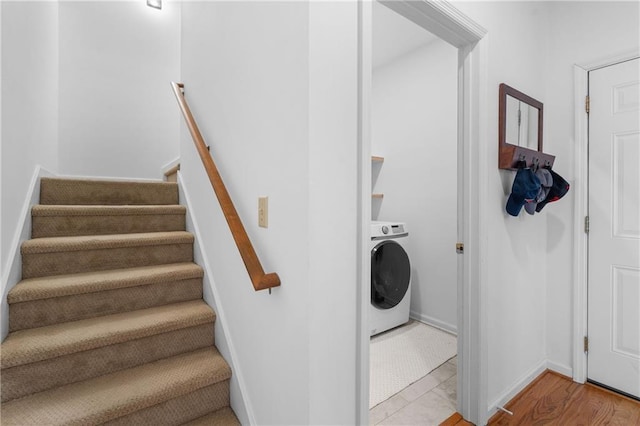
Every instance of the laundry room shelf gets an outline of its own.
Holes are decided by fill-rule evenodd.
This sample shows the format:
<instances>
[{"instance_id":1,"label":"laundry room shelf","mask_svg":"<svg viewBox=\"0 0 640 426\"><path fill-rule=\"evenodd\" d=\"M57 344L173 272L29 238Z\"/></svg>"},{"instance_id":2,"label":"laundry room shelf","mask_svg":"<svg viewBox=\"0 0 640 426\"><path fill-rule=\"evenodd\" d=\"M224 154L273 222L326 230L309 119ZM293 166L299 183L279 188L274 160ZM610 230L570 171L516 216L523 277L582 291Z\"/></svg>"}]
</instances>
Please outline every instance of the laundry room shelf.
<instances>
[{"instance_id":1,"label":"laundry room shelf","mask_svg":"<svg viewBox=\"0 0 640 426\"><path fill-rule=\"evenodd\" d=\"M384 161L384 157L378 156L371 156L371 160L373 165L372 170L374 175L374 177L378 173L379 173L381 165ZM373 193L372 195L372 199L382 200L383 198L383 194L379 193ZM374 169L373 171L374 167L377 171L377 173Z\"/></svg>"}]
</instances>

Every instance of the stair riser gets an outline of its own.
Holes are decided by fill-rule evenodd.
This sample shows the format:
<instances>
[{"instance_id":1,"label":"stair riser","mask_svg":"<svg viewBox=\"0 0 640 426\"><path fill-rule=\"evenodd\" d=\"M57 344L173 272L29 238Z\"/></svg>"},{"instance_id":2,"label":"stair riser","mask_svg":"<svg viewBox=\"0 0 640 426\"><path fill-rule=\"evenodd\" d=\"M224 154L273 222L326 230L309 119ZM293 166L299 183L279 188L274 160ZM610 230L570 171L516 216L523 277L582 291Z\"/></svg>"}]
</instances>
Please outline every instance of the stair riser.
<instances>
[{"instance_id":1,"label":"stair riser","mask_svg":"<svg viewBox=\"0 0 640 426\"><path fill-rule=\"evenodd\" d=\"M159 205L178 204L178 189L176 184L141 182L88 181L42 178L41 183L40 203L48 205Z\"/></svg>"},{"instance_id":2,"label":"stair riser","mask_svg":"<svg viewBox=\"0 0 640 426\"><path fill-rule=\"evenodd\" d=\"M89 249L81 251L38 253L23 254L23 266L22 275L23 279L47 276L124 268L186 262L193 261L193 243L181 243L179 244L168 244L153 246L98 249Z\"/></svg>"},{"instance_id":3,"label":"stair riser","mask_svg":"<svg viewBox=\"0 0 640 426\"><path fill-rule=\"evenodd\" d=\"M10 331L14 331L44 326L83 319L148 308L178 302L202 299L202 278L195 278L186 280L156 283L147 285L123 288L105 291L15 303L10 305Z\"/></svg>"},{"instance_id":4,"label":"stair riser","mask_svg":"<svg viewBox=\"0 0 640 426\"><path fill-rule=\"evenodd\" d=\"M44 217L34 216L32 222L32 238L95 235L103 235L156 232L185 231L185 218L184 214L173 215L165 214L163 215L130 215L108 216L62 216Z\"/></svg>"},{"instance_id":5,"label":"stair riser","mask_svg":"<svg viewBox=\"0 0 640 426\"><path fill-rule=\"evenodd\" d=\"M110 426L151 425L170 424L179 425L185 423L229 405L229 380L225 380L214 385L208 386L186 395L169 400L165 402L103 424Z\"/></svg>"},{"instance_id":6,"label":"stair riser","mask_svg":"<svg viewBox=\"0 0 640 426\"><path fill-rule=\"evenodd\" d=\"M215 411L204 416L187 423L183 423L182 426L241 426L241 424L235 415L231 407L225 407Z\"/></svg>"},{"instance_id":7,"label":"stair riser","mask_svg":"<svg viewBox=\"0 0 640 426\"><path fill-rule=\"evenodd\" d=\"M2 369L2 402L28 395L37 392L107 374L128 368L213 345L214 341L213 322L160 334L127 342L116 344L10 368Z\"/></svg>"}]
</instances>

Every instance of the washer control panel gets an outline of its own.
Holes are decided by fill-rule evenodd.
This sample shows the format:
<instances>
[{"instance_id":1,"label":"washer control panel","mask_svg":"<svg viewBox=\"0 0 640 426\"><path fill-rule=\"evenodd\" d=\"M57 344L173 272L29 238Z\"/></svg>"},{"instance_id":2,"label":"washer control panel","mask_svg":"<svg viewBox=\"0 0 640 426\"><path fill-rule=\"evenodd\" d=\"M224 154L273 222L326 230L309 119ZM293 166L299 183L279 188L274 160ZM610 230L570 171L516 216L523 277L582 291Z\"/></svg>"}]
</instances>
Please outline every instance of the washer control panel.
<instances>
[{"instance_id":1,"label":"washer control panel","mask_svg":"<svg viewBox=\"0 0 640 426\"><path fill-rule=\"evenodd\" d=\"M408 232L405 223L399 222L387 222L371 221L371 240L386 238L394 238L407 236Z\"/></svg>"}]
</instances>

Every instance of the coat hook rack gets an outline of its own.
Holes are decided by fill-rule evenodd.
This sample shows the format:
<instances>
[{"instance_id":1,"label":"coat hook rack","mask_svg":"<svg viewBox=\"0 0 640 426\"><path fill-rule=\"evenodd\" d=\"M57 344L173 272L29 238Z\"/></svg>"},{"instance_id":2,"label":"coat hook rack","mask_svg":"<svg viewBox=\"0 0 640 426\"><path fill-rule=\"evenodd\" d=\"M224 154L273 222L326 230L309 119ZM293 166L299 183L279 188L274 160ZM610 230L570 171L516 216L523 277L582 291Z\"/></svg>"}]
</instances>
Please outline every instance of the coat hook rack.
<instances>
[{"instance_id":1,"label":"coat hook rack","mask_svg":"<svg viewBox=\"0 0 640 426\"><path fill-rule=\"evenodd\" d=\"M519 162L525 162L527 167L535 167L542 163L547 167L552 167L556 157L543 152L543 104L535 99L503 83L499 89L499 155L498 168L516 170Z\"/></svg>"}]
</instances>

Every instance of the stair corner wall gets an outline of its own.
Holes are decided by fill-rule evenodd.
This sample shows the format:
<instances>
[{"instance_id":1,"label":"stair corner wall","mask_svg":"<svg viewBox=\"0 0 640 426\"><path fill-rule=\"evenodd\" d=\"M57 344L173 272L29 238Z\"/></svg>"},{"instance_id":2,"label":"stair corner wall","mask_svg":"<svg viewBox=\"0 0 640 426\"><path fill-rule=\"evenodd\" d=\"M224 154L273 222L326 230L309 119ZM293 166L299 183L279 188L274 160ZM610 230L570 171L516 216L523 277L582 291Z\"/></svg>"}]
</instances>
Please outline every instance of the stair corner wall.
<instances>
[{"instance_id":1,"label":"stair corner wall","mask_svg":"<svg viewBox=\"0 0 640 426\"><path fill-rule=\"evenodd\" d=\"M253 412L246 386L233 342L228 327L223 305L212 274L212 269L205 250L201 242L203 237L196 219L193 214L187 184L178 170L177 177L179 196L179 203L187 208L186 221L186 230L194 235L193 254L194 261L204 269L203 286L203 299L215 310L217 318L215 324L216 347L231 367L233 373L230 384L230 391L231 407L242 424L257 424Z\"/></svg>"},{"instance_id":2,"label":"stair corner wall","mask_svg":"<svg viewBox=\"0 0 640 426\"><path fill-rule=\"evenodd\" d=\"M40 195L40 181L42 177L52 177L56 175L39 165L36 165L20 213L19 220L15 228L6 262L2 267L2 273L0 285L0 292L2 296L0 314L0 331L1 329L0 341L4 341L9 332L9 316L7 298L8 292L21 280L22 260L20 252L20 247L23 242L30 239L32 224L31 210L32 206L38 204Z\"/></svg>"}]
</instances>

